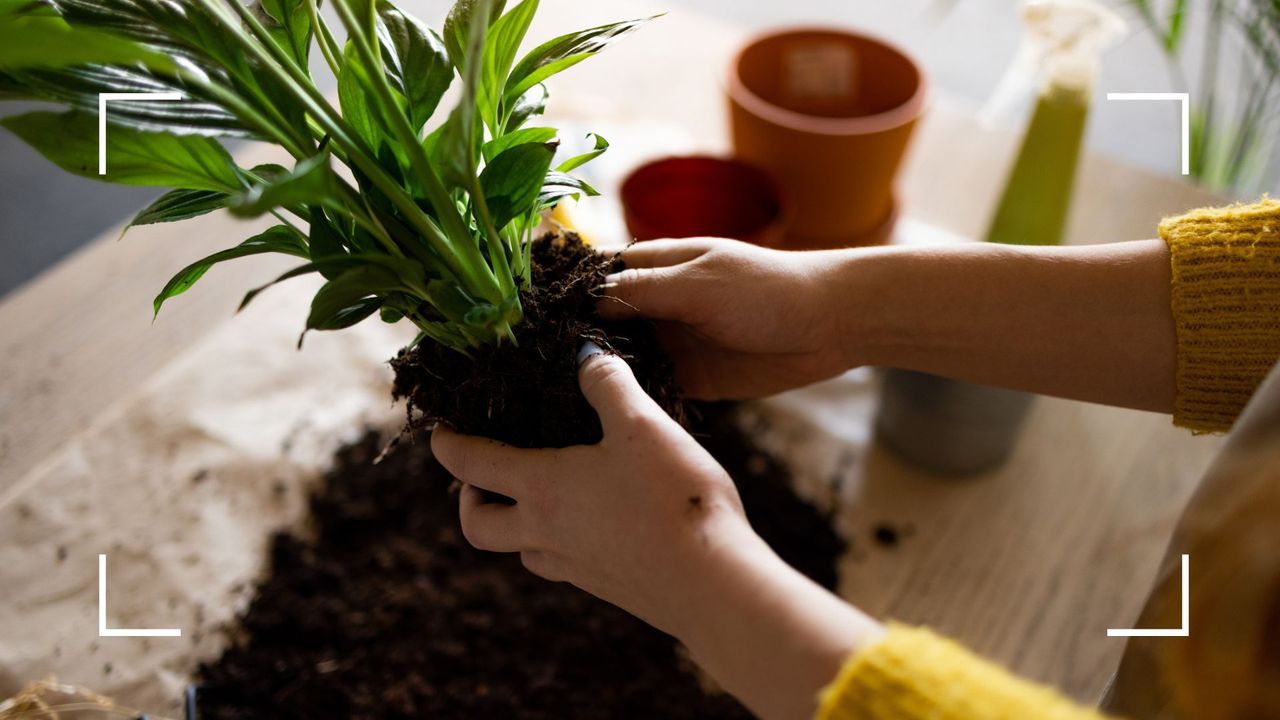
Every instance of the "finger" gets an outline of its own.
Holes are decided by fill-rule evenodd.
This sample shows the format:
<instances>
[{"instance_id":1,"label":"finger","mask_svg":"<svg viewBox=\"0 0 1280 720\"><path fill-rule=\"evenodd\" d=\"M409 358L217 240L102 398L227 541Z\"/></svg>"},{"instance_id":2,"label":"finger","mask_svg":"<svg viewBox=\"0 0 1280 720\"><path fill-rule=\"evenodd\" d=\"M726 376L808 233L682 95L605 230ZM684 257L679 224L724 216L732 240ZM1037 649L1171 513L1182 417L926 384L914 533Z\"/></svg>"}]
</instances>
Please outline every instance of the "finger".
<instances>
[{"instance_id":1,"label":"finger","mask_svg":"<svg viewBox=\"0 0 1280 720\"><path fill-rule=\"evenodd\" d=\"M528 549L524 524L525 518L521 507L517 505L505 505L485 502L481 489L471 485L463 485L460 495L460 518L463 535L470 544L480 550L505 553L522 551Z\"/></svg>"},{"instance_id":2,"label":"finger","mask_svg":"<svg viewBox=\"0 0 1280 720\"><path fill-rule=\"evenodd\" d=\"M466 484L520 501L527 493L528 488L539 481L543 464L542 451L518 449L490 439L461 435L442 425L432 432L431 446L434 456L454 477Z\"/></svg>"},{"instance_id":3,"label":"finger","mask_svg":"<svg viewBox=\"0 0 1280 720\"><path fill-rule=\"evenodd\" d=\"M678 265L694 259L706 253L713 241L708 239L664 239L635 243L622 252L620 257L627 268L652 268Z\"/></svg>"},{"instance_id":4,"label":"finger","mask_svg":"<svg viewBox=\"0 0 1280 720\"><path fill-rule=\"evenodd\" d=\"M639 413L652 413L661 417L662 411L638 383L629 365L620 357L604 353L592 343L587 343L579 357L579 383L585 398L598 414L604 432L607 436L612 428L616 428Z\"/></svg>"},{"instance_id":5,"label":"finger","mask_svg":"<svg viewBox=\"0 0 1280 720\"><path fill-rule=\"evenodd\" d=\"M810 374L796 375L796 358L785 355L744 352L726 348L684 324L659 322L656 326L659 347L674 361L674 379L685 397L693 400L716 401L753 399L815 382Z\"/></svg>"},{"instance_id":6,"label":"finger","mask_svg":"<svg viewBox=\"0 0 1280 720\"><path fill-rule=\"evenodd\" d=\"M597 310L603 317L611 319L629 319L637 317L645 317L662 320L683 321L692 303L685 290L687 284L683 266L628 268L609 276L601 289L603 294L597 305Z\"/></svg>"},{"instance_id":7,"label":"finger","mask_svg":"<svg viewBox=\"0 0 1280 720\"><path fill-rule=\"evenodd\" d=\"M674 379L685 397L695 400L710 400L717 395L717 380L723 379L709 376L706 370L706 356L716 351L718 346L713 342L707 340L687 326L679 323L660 322L655 324L656 333L659 346L664 353L674 361Z\"/></svg>"}]
</instances>

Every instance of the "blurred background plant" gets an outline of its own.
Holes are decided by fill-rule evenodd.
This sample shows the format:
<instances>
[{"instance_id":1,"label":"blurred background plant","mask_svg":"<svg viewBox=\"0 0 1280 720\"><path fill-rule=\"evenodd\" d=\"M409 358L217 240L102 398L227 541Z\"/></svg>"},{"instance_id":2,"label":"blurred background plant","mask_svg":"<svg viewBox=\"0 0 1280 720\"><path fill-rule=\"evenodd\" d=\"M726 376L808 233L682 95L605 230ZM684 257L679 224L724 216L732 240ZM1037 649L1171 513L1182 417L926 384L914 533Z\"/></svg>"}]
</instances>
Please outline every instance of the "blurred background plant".
<instances>
[{"instance_id":1,"label":"blurred background plant","mask_svg":"<svg viewBox=\"0 0 1280 720\"><path fill-rule=\"evenodd\" d=\"M1124 0L1160 42L1178 90L1190 93L1192 103L1191 132L1191 175L1212 189L1246 195L1275 187L1280 172L1275 135L1280 121L1280 0L1205 0L1193 3L1188 0ZM1198 68L1190 68L1189 37L1197 30L1204 35Z\"/></svg>"}]
</instances>

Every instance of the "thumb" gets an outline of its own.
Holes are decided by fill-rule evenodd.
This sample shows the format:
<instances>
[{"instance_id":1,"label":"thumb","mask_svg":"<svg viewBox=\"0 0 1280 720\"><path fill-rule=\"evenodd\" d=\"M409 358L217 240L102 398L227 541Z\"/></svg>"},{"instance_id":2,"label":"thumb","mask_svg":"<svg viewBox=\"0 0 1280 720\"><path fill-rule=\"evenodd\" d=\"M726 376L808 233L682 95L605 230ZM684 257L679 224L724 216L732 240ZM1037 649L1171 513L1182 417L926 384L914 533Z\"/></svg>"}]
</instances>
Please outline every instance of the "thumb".
<instances>
[{"instance_id":1,"label":"thumb","mask_svg":"<svg viewBox=\"0 0 1280 720\"><path fill-rule=\"evenodd\" d=\"M618 320L644 317L660 320L680 321L684 310L689 306L687 299L682 297L682 266L652 268L629 268L608 276L601 288L605 292L597 307L601 317Z\"/></svg>"},{"instance_id":2,"label":"thumb","mask_svg":"<svg viewBox=\"0 0 1280 720\"><path fill-rule=\"evenodd\" d=\"M660 409L639 384L627 362L617 355L606 354L595 342L587 341L579 352L579 383L585 398L597 413L606 434L610 432L610 427L617 427L639 413L657 412L662 413Z\"/></svg>"}]
</instances>

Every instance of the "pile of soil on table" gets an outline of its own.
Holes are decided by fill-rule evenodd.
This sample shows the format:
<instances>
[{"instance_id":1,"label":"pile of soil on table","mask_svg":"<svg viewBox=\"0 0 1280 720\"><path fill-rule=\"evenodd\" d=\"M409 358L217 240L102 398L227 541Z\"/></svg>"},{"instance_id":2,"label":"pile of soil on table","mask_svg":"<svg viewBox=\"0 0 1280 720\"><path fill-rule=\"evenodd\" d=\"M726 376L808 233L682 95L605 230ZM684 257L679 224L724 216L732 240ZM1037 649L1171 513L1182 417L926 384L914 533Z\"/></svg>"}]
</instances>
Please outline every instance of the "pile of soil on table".
<instances>
[{"instance_id":1,"label":"pile of soil on table","mask_svg":"<svg viewBox=\"0 0 1280 720\"><path fill-rule=\"evenodd\" d=\"M372 463L380 449L375 437L342 450L336 466L311 498L312 528L307 538L281 533L273 539L269 573L231 635L237 639L221 658L198 669L200 720L257 718L327 720L393 720L413 718L744 718L750 715L730 696L705 690L670 637L571 586L547 582L525 571L516 557L474 551L461 536L451 478L431 457L426 438L400 445L379 464ZM835 583L837 559L845 547L825 517L792 493L786 469L762 453L738 430L728 407L706 409L695 433L736 479L753 525L787 561L828 587Z\"/></svg>"}]
</instances>

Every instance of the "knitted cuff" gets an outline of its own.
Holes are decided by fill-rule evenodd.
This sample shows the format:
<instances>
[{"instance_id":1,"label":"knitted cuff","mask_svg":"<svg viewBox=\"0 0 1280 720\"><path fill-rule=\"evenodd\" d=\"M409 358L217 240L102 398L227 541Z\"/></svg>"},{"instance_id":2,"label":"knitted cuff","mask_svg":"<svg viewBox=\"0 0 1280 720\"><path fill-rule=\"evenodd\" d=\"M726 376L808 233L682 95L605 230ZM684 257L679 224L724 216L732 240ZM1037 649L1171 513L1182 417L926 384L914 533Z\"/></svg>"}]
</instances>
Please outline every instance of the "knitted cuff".
<instances>
[{"instance_id":1,"label":"knitted cuff","mask_svg":"<svg viewBox=\"0 0 1280 720\"><path fill-rule=\"evenodd\" d=\"M851 657L834 682L821 692L817 720L972 720L977 717L986 720L1102 720L1103 714L1075 705L1053 691L1017 678L998 666L980 658L955 643L924 629L893 625L885 638Z\"/></svg>"},{"instance_id":2,"label":"knitted cuff","mask_svg":"<svg viewBox=\"0 0 1280 720\"><path fill-rule=\"evenodd\" d=\"M1280 357L1280 201L1265 199L1257 203L1198 210L1162 221L1159 230L1171 253L1173 310L1177 337L1175 424L1202 432L1228 431L1258 386Z\"/></svg>"}]
</instances>

